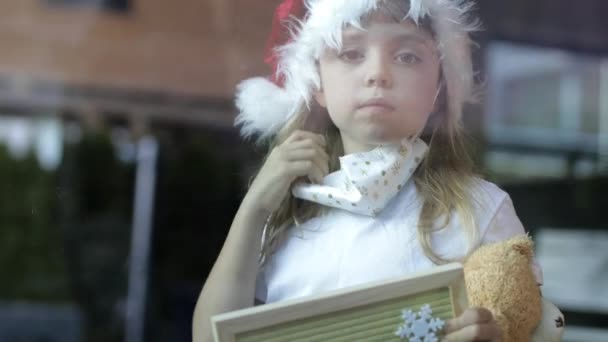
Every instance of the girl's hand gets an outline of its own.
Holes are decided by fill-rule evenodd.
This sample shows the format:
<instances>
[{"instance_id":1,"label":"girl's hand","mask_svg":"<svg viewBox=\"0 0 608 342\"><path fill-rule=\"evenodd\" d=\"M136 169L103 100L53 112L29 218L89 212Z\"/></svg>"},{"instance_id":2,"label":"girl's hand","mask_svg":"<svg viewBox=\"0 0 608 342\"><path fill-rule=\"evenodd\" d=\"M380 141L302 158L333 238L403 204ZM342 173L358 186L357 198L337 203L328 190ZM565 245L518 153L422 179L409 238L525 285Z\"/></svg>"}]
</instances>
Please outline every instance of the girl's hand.
<instances>
[{"instance_id":1,"label":"girl's hand","mask_svg":"<svg viewBox=\"0 0 608 342\"><path fill-rule=\"evenodd\" d=\"M446 321L445 334L441 342L482 341L489 341L493 342L501 340L501 331L491 312L484 308L471 308L464 311L459 317Z\"/></svg>"},{"instance_id":2,"label":"girl's hand","mask_svg":"<svg viewBox=\"0 0 608 342\"><path fill-rule=\"evenodd\" d=\"M251 203L257 208L271 213L276 210L287 194L293 181L300 177L308 177L312 182L320 183L329 171L329 158L325 150L325 140L323 136L302 130L296 130L284 142L273 149L253 182L247 194Z\"/></svg>"}]
</instances>

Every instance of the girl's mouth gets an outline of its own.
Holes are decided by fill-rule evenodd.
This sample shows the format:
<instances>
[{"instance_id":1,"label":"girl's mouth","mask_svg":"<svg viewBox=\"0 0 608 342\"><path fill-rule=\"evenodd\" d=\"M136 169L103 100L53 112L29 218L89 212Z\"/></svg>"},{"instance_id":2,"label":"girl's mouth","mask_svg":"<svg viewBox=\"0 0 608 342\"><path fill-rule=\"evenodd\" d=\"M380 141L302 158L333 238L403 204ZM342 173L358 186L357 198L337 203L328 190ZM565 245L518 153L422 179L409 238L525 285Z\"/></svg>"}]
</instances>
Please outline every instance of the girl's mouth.
<instances>
[{"instance_id":1,"label":"girl's mouth","mask_svg":"<svg viewBox=\"0 0 608 342\"><path fill-rule=\"evenodd\" d=\"M391 112L395 110L395 108L389 102L382 98L374 98L365 101L360 104L356 109L364 109L371 112L379 114Z\"/></svg>"}]
</instances>

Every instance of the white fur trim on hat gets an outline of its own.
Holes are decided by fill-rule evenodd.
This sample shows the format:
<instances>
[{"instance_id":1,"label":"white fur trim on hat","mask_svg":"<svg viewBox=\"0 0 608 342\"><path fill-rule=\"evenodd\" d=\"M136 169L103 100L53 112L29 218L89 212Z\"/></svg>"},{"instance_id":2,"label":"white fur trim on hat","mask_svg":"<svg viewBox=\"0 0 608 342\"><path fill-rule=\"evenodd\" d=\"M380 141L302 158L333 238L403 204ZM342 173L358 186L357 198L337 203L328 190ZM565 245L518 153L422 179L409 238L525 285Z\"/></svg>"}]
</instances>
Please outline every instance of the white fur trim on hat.
<instances>
[{"instance_id":1,"label":"white fur trim on hat","mask_svg":"<svg viewBox=\"0 0 608 342\"><path fill-rule=\"evenodd\" d=\"M294 20L288 25L293 37L291 42L277 48L278 57L277 74L284 77L284 88L279 87L269 80L262 78L255 78L243 81L237 88L236 103L239 113L234 124L241 126L241 135L246 138L257 135L260 142L274 135L298 110L310 104L313 89L320 89L320 77L316 66L316 62L325 48L340 49L342 42L342 29L346 24L361 28L360 17L376 9L381 0L304 0L309 13L302 21ZM403 0L409 2L409 11L407 17L416 22L428 16L436 36L436 43L441 56L441 64L448 94L448 106L451 113L460 116L463 104L472 100L473 78L469 33L478 30L479 26L478 22L469 20L469 14L474 4L468 0Z\"/></svg>"},{"instance_id":2,"label":"white fur trim on hat","mask_svg":"<svg viewBox=\"0 0 608 342\"><path fill-rule=\"evenodd\" d=\"M295 97L290 95L286 90L279 87L268 79L260 77L256 77L241 82L237 87L236 106L240 113L235 120L235 124L241 126L241 135L245 138L250 138L255 135L259 135L259 140L263 140L268 138L282 127L289 118L287 110L293 107L293 102Z\"/></svg>"}]
</instances>

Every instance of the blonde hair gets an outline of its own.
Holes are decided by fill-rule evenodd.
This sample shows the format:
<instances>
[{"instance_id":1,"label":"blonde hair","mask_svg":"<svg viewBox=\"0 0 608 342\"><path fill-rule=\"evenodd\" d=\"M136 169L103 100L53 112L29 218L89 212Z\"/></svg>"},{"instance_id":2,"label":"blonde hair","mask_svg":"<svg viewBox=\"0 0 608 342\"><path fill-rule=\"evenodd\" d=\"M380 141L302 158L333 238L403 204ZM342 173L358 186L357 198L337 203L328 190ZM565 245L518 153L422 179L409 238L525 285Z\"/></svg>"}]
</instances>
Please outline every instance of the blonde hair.
<instances>
[{"instance_id":1,"label":"blonde hair","mask_svg":"<svg viewBox=\"0 0 608 342\"><path fill-rule=\"evenodd\" d=\"M418 240L426 256L436 264L441 264L454 261L437 254L432 247L432 234L446 227L456 212L461 220L463 231L467 237L469 249L467 255L478 242L479 237L473 213L473 196L469 189L475 180L472 160L467 151L464 132L460 122L460 109L453 109L448 104L449 93L442 76L440 82L441 87L437 99L437 110L431 114L421 137L429 147L427 155L413 175L413 180L422 203L417 230ZM285 238L287 230L309 219L323 214L326 208L319 204L295 198L289 191L276 211L271 214L266 223L260 262L264 264ZM269 146L269 152L284 141L296 130L302 129L324 134L327 142L327 152L330 158L329 172L336 171L339 167L339 158L344 152L340 134L337 128L331 121L326 111L313 103L310 110L304 107L277 133ZM401 21L408 12L404 1L387 1L382 3L378 10L393 17L397 21ZM433 34L430 20L420 21L419 25Z\"/></svg>"}]
</instances>

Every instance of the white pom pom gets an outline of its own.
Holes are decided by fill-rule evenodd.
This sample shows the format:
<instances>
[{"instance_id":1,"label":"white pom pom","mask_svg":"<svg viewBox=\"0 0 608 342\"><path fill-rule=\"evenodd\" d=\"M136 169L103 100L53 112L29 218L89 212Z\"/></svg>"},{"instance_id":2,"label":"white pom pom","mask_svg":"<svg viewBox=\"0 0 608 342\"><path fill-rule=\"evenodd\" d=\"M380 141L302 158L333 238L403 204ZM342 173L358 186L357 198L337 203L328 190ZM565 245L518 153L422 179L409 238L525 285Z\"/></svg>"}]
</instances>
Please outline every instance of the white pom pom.
<instances>
[{"instance_id":1,"label":"white pom pom","mask_svg":"<svg viewBox=\"0 0 608 342\"><path fill-rule=\"evenodd\" d=\"M237 86L236 103L239 113L235 120L235 125L241 126L241 135L245 138L250 138L258 134L258 142L262 141L268 138L278 131L288 120L294 111L296 98L285 90L279 87L266 78L256 77L242 82Z\"/></svg>"}]
</instances>

